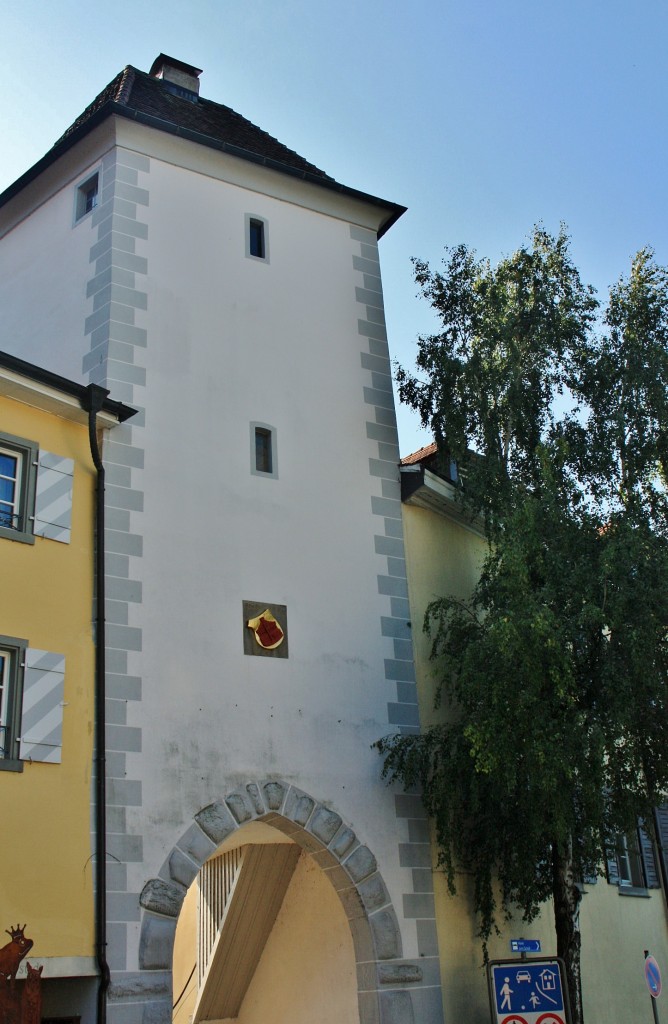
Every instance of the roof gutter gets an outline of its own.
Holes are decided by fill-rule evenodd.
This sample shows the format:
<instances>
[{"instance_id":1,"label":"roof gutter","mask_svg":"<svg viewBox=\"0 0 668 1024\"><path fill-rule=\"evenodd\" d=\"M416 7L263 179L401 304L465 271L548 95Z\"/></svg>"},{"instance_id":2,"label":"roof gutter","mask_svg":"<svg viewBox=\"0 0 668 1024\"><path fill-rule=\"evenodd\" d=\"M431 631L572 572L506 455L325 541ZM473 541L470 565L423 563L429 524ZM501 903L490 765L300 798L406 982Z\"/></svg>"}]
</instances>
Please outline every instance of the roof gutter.
<instances>
[{"instance_id":1,"label":"roof gutter","mask_svg":"<svg viewBox=\"0 0 668 1024\"><path fill-rule=\"evenodd\" d=\"M83 410L88 410L90 401L88 397L89 387L66 378L6 352L0 350L0 371L4 370L33 383L67 396L75 400ZM137 410L120 402L107 398L109 392L105 391L103 397L100 411L108 414L120 423L135 415Z\"/></svg>"},{"instance_id":2,"label":"roof gutter","mask_svg":"<svg viewBox=\"0 0 668 1024\"><path fill-rule=\"evenodd\" d=\"M98 385L90 384L87 389L88 430L91 454L97 472L95 510L95 567L94 572L96 604L95 635L95 778L96 892L95 905L96 953L99 975L97 1002L97 1024L106 1024L106 995L110 982L110 970L106 955L107 906L106 901L107 886L106 865L106 724L105 708L106 692L106 667L104 539L105 517L104 503L105 475L97 438L97 414L109 392Z\"/></svg>"}]
</instances>

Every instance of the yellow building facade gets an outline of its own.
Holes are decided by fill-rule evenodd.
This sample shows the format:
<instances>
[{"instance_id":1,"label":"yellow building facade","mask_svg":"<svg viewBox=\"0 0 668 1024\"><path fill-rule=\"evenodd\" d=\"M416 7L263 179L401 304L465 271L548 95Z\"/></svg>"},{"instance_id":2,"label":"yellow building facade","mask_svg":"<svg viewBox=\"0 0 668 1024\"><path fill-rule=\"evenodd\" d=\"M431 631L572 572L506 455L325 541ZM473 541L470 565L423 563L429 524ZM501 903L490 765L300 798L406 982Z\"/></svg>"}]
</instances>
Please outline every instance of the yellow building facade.
<instances>
[{"instance_id":1,"label":"yellow building facade","mask_svg":"<svg viewBox=\"0 0 668 1024\"><path fill-rule=\"evenodd\" d=\"M17 979L25 977L27 963L42 969L43 1016L93 1018L97 974L94 893L95 854L91 815L94 774L95 679L94 608L94 557L97 473L91 450L86 388L0 353L0 702L0 805L3 809L4 840L0 845L1 927L11 932L5 960L18 963ZM93 414L95 439L133 411L102 398L101 409ZM23 956L15 932L19 928L33 945Z\"/></svg>"},{"instance_id":2,"label":"yellow building facade","mask_svg":"<svg viewBox=\"0 0 668 1024\"><path fill-rule=\"evenodd\" d=\"M651 998L644 978L644 951L649 949L666 976L668 969L668 907L666 901L665 877L659 850L640 850L631 864L609 862L605 875L584 886L581 911L583 1002L585 1021L595 1023L635 1024L652 1020ZM435 723L440 712L433 707L438 678L430 655L431 642L422 629L426 607L437 597L452 595L466 600L475 584L487 548L483 535L463 518L448 471L440 462L432 444L404 460L401 468L403 521L416 674L422 728ZM450 896L443 873L436 868L437 854L433 846L432 866L434 899L439 943L445 1021L490 1024L490 1009L486 976L474 917L470 878L463 872L456 878L457 896ZM490 959L512 960L510 938L540 939L542 956L556 956L556 941L552 911L549 905L541 916L527 926L520 917L504 926L500 935L492 936L488 945ZM658 823L661 834L665 828L665 808Z\"/></svg>"}]
</instances>

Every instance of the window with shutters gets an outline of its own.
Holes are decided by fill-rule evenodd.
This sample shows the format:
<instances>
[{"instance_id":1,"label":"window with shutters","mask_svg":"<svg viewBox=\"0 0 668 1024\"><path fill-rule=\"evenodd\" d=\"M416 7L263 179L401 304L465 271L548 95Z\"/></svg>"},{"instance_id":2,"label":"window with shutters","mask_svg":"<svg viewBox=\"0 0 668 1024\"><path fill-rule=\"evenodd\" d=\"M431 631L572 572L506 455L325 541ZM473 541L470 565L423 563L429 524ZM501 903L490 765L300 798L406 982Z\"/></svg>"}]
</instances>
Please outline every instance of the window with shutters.
<instances>
[{"instance_id":1,"label":"window with shutters","mask_svg":"<svg viewBox=\"0 0 668 1024\"><path fill-rule=\"evenodd\" d=\"M6 434L0 434L0 538L34 544L35 535L68 544L70 540L74 463L71 459L40 450L35 442Z\"/></svg>"},{"instance_id":2,"label":"window with shutters","mask_svg":"<svg viewBox=\"0 0 668 1024\"><path fill-rule=\"evenodd\" d=\"M33 518L37 457L37 445L25 439L1 433L0 438L0 537L31 543L33 542Z\"/></svg>"},{"instance_id":3,"label":"window with shutters","mask_svg":"<svg viewBox=\"0 0 668 1024\"><path fill-rule=\"evenodd\" d=\"M617 885L622 895L647 895L647 890L660 887L659 869L654 846L649 834L643 826L639 826L633 833L621 834L615 838L614 849L610 851L607 860L608 883Z\"/></svg>"},{"instance_id":4,"label":"window with shutters","mask_svg":"<svg viewBox=\"0 0 668 1024\"><path fill-rule=\"evenodd\" d=\"M0 770L23 771L23 762L60 763L62 748L62 725L63 717L65 660L63 655L29 647L27 640L0 635Z\"/></svg>"}]
</instances>

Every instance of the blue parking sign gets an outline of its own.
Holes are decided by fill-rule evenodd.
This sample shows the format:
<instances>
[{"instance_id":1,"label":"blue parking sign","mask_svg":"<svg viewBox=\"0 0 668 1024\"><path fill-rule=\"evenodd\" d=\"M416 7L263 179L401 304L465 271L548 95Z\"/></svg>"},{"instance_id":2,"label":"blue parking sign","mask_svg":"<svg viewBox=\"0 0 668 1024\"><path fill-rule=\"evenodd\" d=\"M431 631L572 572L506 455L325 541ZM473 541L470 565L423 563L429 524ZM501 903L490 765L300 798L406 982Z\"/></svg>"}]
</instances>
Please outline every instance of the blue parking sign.
<instances>
[{"instance_id":1,"label":"blue parking sign","mask_svg":"<svg viewBox=\"0 0 668 1024\"><path fill-rule=\"evenodd\" d=\"M536 1020L538 1016L554 1014L557 1020L561 1019L564 1009L563 993L560 973L558 963L551 961L529 961L515 960L492 966L491 976L497 1019L504 1020L508 1017L519 1016L529 1022Z\"/></svg>"}]
</instances>

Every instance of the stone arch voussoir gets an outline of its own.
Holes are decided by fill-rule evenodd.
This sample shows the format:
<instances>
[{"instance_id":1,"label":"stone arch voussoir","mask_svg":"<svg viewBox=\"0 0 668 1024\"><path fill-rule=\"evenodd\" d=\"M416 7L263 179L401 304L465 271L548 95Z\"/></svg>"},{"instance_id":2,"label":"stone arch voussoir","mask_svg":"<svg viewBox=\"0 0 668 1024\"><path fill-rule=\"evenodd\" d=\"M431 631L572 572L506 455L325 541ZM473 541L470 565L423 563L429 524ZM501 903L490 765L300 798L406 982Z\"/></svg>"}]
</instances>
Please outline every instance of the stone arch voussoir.
<instances>
[{"instance_id":1,"label":"stone arch voussoir","mask_svg":"<svg viewBox=\"0 0 668 1024\"><path fill-rule=\"evenodd\" d=\"M205 862L231 834L252 820L261 821L286 834L315 860L337 892L350 926L356 957L361 1024L414 1024L413 1001L407 987L423 982L420 962L403 961L401 936L394 907L371 850L359 841L353 829L335 812L302 790L280 780L270 779L262 781L250 781L200 810L167 857L157 877L148 881L139 896L142 909L139 956L140 970L171 970L176 923L187 890Z\"/></svg>"}]
</instances>

